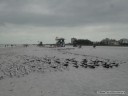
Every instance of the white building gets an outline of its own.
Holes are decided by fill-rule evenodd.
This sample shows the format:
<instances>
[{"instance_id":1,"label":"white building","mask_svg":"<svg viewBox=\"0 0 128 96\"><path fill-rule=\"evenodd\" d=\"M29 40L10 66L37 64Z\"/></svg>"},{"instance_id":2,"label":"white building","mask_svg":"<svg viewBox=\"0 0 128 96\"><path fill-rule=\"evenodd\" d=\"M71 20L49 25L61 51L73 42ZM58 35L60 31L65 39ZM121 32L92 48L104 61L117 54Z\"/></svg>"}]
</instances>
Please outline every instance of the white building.
<instances>
[{"instance_id":1,"label":"white building","mask_svg":"<svg viewBox=\"0 0 128 96\"><path fill-rule=\"evenodd\" d=\"M71 38L71 44L75 43L73 42L77 40L76 38L75 38Z\"/></svg>"}]
</instances>

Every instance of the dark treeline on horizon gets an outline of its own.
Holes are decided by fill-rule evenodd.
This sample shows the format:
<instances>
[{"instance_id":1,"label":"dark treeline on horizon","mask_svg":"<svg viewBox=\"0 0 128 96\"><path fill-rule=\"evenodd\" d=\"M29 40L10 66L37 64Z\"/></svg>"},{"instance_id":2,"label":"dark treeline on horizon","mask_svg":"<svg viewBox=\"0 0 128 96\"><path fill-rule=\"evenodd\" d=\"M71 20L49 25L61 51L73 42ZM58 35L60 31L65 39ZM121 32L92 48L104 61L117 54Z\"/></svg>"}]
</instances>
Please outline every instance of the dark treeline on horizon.
<instances>
[{"instance_id":1,"label":"dark treeline on horizon","mask_svg":"<svg viewBox=\"0 0 128 96\"><path fill-rule=\"evenodd\" d=\"M106 38L98 42L89 40L90 39L81 39L71 38L71 43L73 46L82 45L93 45L106 46L128 46L128 39L126 39L124 38L119 40Z\"/></svg>"},{"instance_id":2,"label":"dark treeline on horizon","mask_svg":"<svg viewBox=\"0 0 128 96\"><path fill-rule=\"evenodd\" d=\"M71 42L69 43L64 43L67 45L71 45L75 46L80 45L90 45L105 46L128 46L128 39L124 38L123 38L119 40L107 38L103 39L100 41L92 41L88 39L83 39L71 38ZM0 44L0 45L4 45L6 47L10 46L13 47L17 45L26 45L27 44L32 45L28 43L24 43L26 44ZM31 44L34 45L40 45L38 46L47 45L56 45L56 43L54 44L47 44L49 43L45 44L42 42L44 41L41 41L36 44Z\"/></svg>"}]
</instances>

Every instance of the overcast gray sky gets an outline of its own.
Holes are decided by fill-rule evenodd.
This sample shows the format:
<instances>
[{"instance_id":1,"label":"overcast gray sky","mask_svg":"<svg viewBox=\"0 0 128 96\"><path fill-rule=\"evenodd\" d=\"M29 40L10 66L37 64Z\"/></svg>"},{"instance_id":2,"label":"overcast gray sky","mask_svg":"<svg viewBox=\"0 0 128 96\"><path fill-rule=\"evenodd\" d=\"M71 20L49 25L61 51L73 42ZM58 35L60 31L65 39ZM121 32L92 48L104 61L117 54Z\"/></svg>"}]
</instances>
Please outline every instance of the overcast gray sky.
<instances>
[{"instance_id":1,"label":"overcast gray sky","mask_svg":"<svg viewBox=\"0 0 128 96\"><path fill-rule=\"evenodd\" d=\"M78 38L89 39L93 41L97 41L102 40L102 39L107 37L117 39L117 40L121 38L128 38L128 0L0 0L0 43L37 43L37 41L42 41L45 43L55 43L55 37L62 37L66 38L66 42L70 42L70 38L74 37Z\"/></svg>"}]
</instances>

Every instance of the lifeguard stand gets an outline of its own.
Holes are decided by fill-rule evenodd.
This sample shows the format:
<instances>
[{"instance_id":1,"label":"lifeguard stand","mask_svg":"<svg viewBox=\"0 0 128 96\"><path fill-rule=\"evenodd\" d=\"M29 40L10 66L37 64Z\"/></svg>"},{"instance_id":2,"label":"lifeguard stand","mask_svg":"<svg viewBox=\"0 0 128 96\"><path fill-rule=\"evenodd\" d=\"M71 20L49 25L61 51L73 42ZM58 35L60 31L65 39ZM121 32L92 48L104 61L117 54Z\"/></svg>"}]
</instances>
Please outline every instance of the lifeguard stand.
<instances>
[{"instance_id":1,"label":"lifeguard stand","mask_svg":"<svg viewBox=\"0 0 128 96\"><path fill-rule=\"evenodd\" d=\"M65 39L64 38L60 38L56 37L55 41L56 39L56 43L57 47L65 47Z\"/></svg>"}]
</instances>

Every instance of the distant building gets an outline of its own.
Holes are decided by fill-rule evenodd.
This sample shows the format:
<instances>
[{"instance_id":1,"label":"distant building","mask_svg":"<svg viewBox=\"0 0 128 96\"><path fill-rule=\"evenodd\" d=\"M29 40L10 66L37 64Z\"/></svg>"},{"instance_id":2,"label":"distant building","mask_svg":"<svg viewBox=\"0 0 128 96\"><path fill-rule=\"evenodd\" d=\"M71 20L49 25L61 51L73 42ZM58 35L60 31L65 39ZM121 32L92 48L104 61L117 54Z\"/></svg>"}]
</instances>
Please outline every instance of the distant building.
<instances>
[{"instance_id":1,"label":"distant building","mask_svg":"<svg viewBox=\"0 0 128 96\"><path fill-rule=\"evenodd\" d=\"M72 44L76 41L78 40L75 38L71 38L71 44Z\"/></svg>"},{"instance_id":2,"label":"distant building","mask_svg":"<svg viewBox=\"0 0 128 96\"><path fill-rule=\"evenodd\" d=\"M77 47L79 45L92 45L93 43L93 42L87 39L81 39L71 38L71 45L72 43L73 47Z\"/></svg>"},{"instance_id":3,"label":"distant building","mask_svg":"<svg viewBox=\"0 0 128 96\"><path fill-rule=\"evenodd\" d=\"M77 47L77 39L75 38L71 38L71 44L74 46L72 47Z\"/></svg>"}]
</instances>

